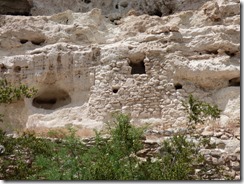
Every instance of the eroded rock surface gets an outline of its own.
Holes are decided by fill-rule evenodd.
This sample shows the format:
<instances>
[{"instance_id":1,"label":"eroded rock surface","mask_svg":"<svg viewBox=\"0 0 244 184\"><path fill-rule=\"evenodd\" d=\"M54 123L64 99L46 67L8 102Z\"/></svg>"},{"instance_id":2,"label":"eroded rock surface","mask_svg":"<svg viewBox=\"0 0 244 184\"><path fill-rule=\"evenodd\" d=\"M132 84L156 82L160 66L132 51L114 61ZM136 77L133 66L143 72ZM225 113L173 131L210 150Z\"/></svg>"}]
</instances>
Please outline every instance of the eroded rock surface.
<instances>
[{"instance_id":1,"label":"eroded rock surface","mask_svg":"<svg viewBox=\"0 0 244 184\"><path fill-rule=\"evenodd\" d=\"M112 21L117 20L123 17L132 10L138 15L145 14L154 15L159 17L172 14L176 12L188 10L196 10L206 2L203 0L99 0L101 1L93 0L76 0L71 3L67 1L63 0L48 1L32 0L33 8L32 6L31 13L34 15L50 15L64 11L69 10L76 12L87 12L94 8L98 8L102 10L102 13Z\"/></svg>"},{"instance_id":2,"label":"eroded rock surface","mask_svg":"<svg viewBox=\"0 0 244 184\"><path fill-rule=\"evenodd\" d=\"M31 7L32 9L32 4L27 0L0 0L0 14L15 15L23 15L27 16L30 15Z\"/></svg>"},{"instance_id":3,"label":"eroded rock surface","mask_svg":"<svg viewBox=\"0 0 244 184\"><path fill-rule=\"evenodd\" d=\"M18 130L22 128L28 128L35 130L73 125L84 131L103 128L104 121L110 120L112 112L131 113L132 121L136 124L151 124L150 128L145 132L147 148L139 153L143 157L157 152L159 143L175 134L187 134L186 126L187 116L183 110L182 101L187 99L190 94L204 101L217 105L222 110L220 118L216 121L211 120L202 125L198 125L196 131L189 140L198 141L199 136L209 141L199 152L204 155L205 161L210 164L223 167L223 174L217 177L212 170L206 171L204 179L240 179L240 25L240 2L236 0L199 0L129 0L77 0L72 2L61 0L48 0L10 1L0 0L0 66L0 77L5 78L10 82L16 85L23 83L36 88L38 92L33 98L21 100L0 106L0 113L4 113L4 123L0 127L9 130Z\"/></svg>"},{"instance_id":4,"label":"eroded rock surface","mask_svg":"<svg viewBox=\"0 0 244 184\"><path fill-rule=\"evenodd\" d=\"M220 0L204 1L183 1L179 0L171 1L94 1L75 1L72 5L66 1L44 1L32 0L31 14L44 16L20 16L0 15L0 53L1 77L6 77L8 81L17 84L21 82L38 89L38 94L33 98L11 104L1 108L7 112L5 119L16 124L29 127L44 126L50 127L63 126L67 124L77 124L87 127L102 127L102 122L108 120L112 112L119 111L130 113L135 123L140 122L160 124L165 127L179 127L184 125L187 120L181 102L191 94L207 102L217 104L222 111L220 122L225 127L229 121L240 120L240 2L235 0L229 1ZM12 108L14 115L10 112Z\"/></svg>"}]
</instances>

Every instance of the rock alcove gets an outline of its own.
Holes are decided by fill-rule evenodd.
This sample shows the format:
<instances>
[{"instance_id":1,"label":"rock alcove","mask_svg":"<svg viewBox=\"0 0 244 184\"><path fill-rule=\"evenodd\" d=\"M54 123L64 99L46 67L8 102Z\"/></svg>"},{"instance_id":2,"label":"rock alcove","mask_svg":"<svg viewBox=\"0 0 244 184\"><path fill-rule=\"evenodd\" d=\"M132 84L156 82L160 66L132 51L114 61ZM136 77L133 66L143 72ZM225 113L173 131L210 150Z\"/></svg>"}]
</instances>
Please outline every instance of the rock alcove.
<instances>
[{"instance_id":1,"label":"rock alcove","mask_svg":"<svg viewBox=\"0 0 244 184\"><path fill-rule=\"evenodd\" d=\"M34 107L39 108L51 110L54 110L60 107L62 107L71 103L71 99L69 94L65 91L61 89L54 87L49 89L48 88L44 90L38 95L33 99L32 104Z\"/></svg>"},{"instance_id":2,"label":"rock alcove","mask_svg":"<svg viewBox=\"0 0 244 184\"><path fill-rule=\"evenodd\" d=\"M237 78L230 79L229 82L229 86L240 86L240 77L235 77Z\"/></svg>"}]
</instances>

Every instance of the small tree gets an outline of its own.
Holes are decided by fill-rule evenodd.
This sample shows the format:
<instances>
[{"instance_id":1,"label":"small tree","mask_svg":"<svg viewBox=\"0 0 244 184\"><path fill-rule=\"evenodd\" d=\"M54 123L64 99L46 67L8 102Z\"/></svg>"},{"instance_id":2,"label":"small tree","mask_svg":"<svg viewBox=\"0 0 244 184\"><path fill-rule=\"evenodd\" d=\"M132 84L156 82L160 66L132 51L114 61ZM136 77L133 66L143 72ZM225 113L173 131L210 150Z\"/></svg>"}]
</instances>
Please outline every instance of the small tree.
<instances>
[{"instance_id":1,"label":"small tree","mask_svg":"<svg viewBox=\"0 0 244 184\"><path fill-rule=\"evenodd\" d=\"M199 123L204 123L206 119L207 118L211 117L211 118L215 119L220 117L220 114L221 110L216 106L218 105L212 105L208 103L201 101L194 97L193 96L191 93L186 101L182 101L182 104L186 113L187 113L189 121L188 124L188 128L192 129L191 130L195 129L195 125Z\"/></svg>"}]
</instances>

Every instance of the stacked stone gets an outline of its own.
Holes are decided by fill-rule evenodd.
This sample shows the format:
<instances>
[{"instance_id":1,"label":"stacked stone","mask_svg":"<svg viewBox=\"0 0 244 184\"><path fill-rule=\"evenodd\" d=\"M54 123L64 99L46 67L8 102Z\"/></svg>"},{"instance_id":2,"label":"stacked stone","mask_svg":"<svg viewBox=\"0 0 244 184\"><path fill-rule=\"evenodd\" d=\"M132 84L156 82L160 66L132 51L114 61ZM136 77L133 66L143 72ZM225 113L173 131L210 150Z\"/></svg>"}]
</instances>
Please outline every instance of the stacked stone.
<instances>
[{"instance_id":1,"label":"stacked stone","mask_svg":"<svg viewBox=\"0 0 244 184\"><path fill-rule=\"evenodd\" d=\"M89 113L94 117L101 118L107 114L117 111L121 111L124 113L130 113L133 118L162 118L162 121L167 122L172 124L175 120L183 115L181 101L186 95L184 89L176 90L173 82L168 76L169 71L163 68L165 64L163 61L159 61L154 58L150 59L146 57L143 61L145 68L145 73L139 74L131 74L132 66L131 68L129 59L125 59L120 61L112 61L104 66L96 67L95 84L92 88L89 104L92 108L92 113Z\"/></svg>"}]
</instances>

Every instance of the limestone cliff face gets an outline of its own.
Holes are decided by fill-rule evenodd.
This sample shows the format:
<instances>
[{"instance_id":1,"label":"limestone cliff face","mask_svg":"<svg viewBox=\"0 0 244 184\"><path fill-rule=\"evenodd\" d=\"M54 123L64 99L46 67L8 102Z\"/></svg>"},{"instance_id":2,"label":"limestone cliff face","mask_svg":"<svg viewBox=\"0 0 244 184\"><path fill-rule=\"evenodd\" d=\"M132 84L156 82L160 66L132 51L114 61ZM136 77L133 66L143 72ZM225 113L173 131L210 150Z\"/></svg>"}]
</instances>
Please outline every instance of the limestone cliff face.
<instances>
[{"instance_id":1,"label":"limestone cliff face","mask_svg":"<svg viewBox=\"0 0 244 184\"><path fill-rule=\"evenodd\" d=\"M15 15L26 15L26 16L30 15L31 7L32 9L32 4L27 0L0 0L0 14Z\"/></svg>"},{"instance_id":2,"label":"limestone cliff face","mask_svg":"<svg viewBox=\"0 0 244 184\"><path fill-rule=\"evenodd\" d=\"M181 103L190 94L208 102L217 104L222 110L220 121L223 125L240 118L240 2L235 0L228 1L222 0L200 1L184 0L164 1L157 0L151 1L102 0L76 1L72 4L65 0L47 1L34 0L29 2L31 6L30 16L22 16L0 15L0 51L1 77L5 77L9 81L16 84L23 83L38 89L38 94L31 99L26 99L6 106L2 106L0 110L5 111L6 120L13 122L14 126L19 125L30 127L45 126L49 127L62 126L66 124L77 124L87 127L101 127L103 121L109 119L112 112L119 111L130 113L135 122L155 122L167 126L177 127L182 126L186 120Z\"/></svg>"}]
</instances>

